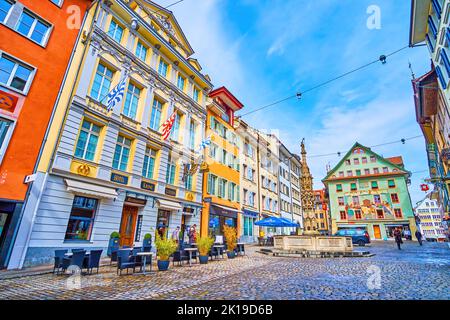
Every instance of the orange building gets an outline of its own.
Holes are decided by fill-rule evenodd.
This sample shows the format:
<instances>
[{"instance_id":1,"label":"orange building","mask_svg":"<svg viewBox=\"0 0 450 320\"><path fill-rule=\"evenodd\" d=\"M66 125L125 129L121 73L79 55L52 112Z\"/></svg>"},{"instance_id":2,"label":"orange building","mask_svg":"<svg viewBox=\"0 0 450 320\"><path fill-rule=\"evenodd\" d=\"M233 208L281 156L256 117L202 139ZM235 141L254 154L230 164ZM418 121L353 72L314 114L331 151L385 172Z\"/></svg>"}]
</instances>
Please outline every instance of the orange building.
<instances>
[{"instance_id":1,"label":"orange building","mask_svg":"<svg viewBox=\"0 0 450 320\"><path fill-rule=\"evenodd\" d=\"M51 116L60 91L79 31L85 12L92 1L82 0L0 0L0 267L5 265L15 236L14 231L19 221L24 201L32 181L35 167Z\"/></svg>"},{"instance_id":2,"label":"orange building","mask_svg":"<svg viewBox=\"0 0 450 320\"><path fill-rule=\"evenodd\" d=\"M237 234L240 235L240 205L239 194L240 184L239 151L238 139L234 127L234 113L243 108L243 104L232 95L224 86L211 92L209 96L211 100L207 107L206 136L211 138L211 144L207 151L205 158L207 168L203 178L203 206L200 232L202 236L209 235L223 235L223 226L226 224L237 228Z\"/></svg>"}]
</instances>

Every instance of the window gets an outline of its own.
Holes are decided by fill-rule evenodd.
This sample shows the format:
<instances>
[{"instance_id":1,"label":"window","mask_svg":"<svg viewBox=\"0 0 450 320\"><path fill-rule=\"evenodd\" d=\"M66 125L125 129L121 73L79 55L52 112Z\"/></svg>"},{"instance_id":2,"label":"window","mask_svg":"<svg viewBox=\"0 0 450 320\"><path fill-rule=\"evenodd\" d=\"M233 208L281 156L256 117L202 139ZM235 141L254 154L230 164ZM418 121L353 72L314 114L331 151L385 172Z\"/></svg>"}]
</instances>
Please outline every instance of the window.
<instances>
[{"instance_id":1,"label":"window","mask_svg":"<svg viewBox=\"0 0 450 320\"><path fill-rule=\"evenodd\" d=\"M396 208L395 207L394 212L396 218L400 218L404 217L402 215L402 210L400 208Z\"/></svg>"},{"instance_id":2,"label":"window","mask_svg":"<svg viewBox=\"0 0 450 320\"><path fill-rule=\"evenodd\" d=\"M92 98L100 102L107 96L110 90L113 75L113 71L101 64L99 64L96 73L90 94Z\"/></svg>"},{"instance_id":3,"label":"window","mask_svg":"<svg viewBox=\"0 0 450 320\"><path fill-rule=\"evenodd\" d=\"M343 184L337 184L336 187L336 191L341 192L343 190L342 185Z\"/></svg>"},{"instance_id":4,"label":"window","mask_svg":"<svg viewBox=\"0 0 450 320\"><path fill-rule=\"evenodd\" d=\"M125 171L127 170L128 163L131 145L132 141L130 139L126 138L123 136L119 135L117 139L113 161L113 168L118 170Z\"/></svg>"},{"instance_id":5,"label":"window","mask_svg":"<svg viewBox=\"0 0 450 320\"><path fill-rule=\"evenodd\" d=\"M97 125L86 120L84 120L79 135L75 151L75 156L90 161L94 161L95 154L101 128Z\"/></svg>"},{"instance_id":6,"label":"window","mask_svg":"<svg viewBox=\"0 0 450 320\"><path fill-rule=\"evenodd\" d=\"M175 179L176 165L172 158L172 156L173 155L169 154L167 167L166 172L166 183L169 184L174 185L175 183Z\"/></svg>"},{"instance_id":7,"label":"window","mask_svg":"<svg viewBox=\"0 0 450 320\"><path fill-rule=\"evenodd\" d=\"M375 163L376 161L376 156L370 156L370 162Z\"/></svg>"},{"instance_id":8,"label":"window","mask_svg":"<svg viewBox=\"0 0 450 320\"><path fill-rule=\"evenodd\" d=\"M353 171L352 170L348 170L347 172L347 176L350 177L354 176L353 175Z\"/></svg>"},{"instance_id":9,"label":"window","mask_svg":"<svg viewBox=\"0 0 450 320\"><path fill-rule=\"evenodd\" d=\"M354 164L357 165L359 165L360 162L358 158L354 158L353 161L354 159Z\"/></svg>"},{"instance_id":10,"label":"window","mask_svg":"<svg viewBox=\"0 0 450 320\"><path fill-rule=\"evenodd\" d=\"M211 174L209 174L208 177L208 181L207 190L208 194L213 195L217 194L216 193L216 189L217 179L219 179L215 176Z\"/></svg>"},{"instance_id":11,"label":"window","mask_svg":"<svg viewBox=\"0 0 450 320\"><path fill-rule=\"evenodd\" d=\"M344 206L345 205L344 198L342 197L338 197L338 205L340 206Z\"/></svg>"},{"instance_id":12,"label":"window","mask_svg":"<svg viewBox=\"0 0 450 320\"><path fill-rule=\"evenodd\" d=\"M350 159L346 159L348 160L345 160L345 165L351 165L351 163Z\"/></svg>"},{"instance_id":13,"label":"window","mask_svg":"<svg viewBox=\"0 0 450 320\"><path fill-rule=\"evenodd\" d=\"M346 220L347 218L347 216L346 211L340 211L340 219L342 220Z\"/></svg>"},{"instance_id":14,"label":"window","mask_svg":"<svg viewBox=\"0 0 450 320\"><path fill-rule=\"evenodd\" d=\"M339 172L339 177L344 177L344 172L342 171Z\"/></svg>"},{"instance_id":15,"label":"window","mask_svg":"<svg viewBox=\"0 0 450 320\"><path fill-rule=\"evenodd\" d=\"M362 157L362 164L367 164L367 157Z\"/></svg>"},{"instance_id":16,"label":"window","mask_svg":"<svg viewBox=\"0 0 450 320\"><path fill-rule=\"evenodd\" d=\"M363 218L362 217L361 210L355 210L355 218L359 220Z\"/></svg>"},{"instance_id":17,"label":"window","mask_svg":"<svg viewBox=\"0 0 450 320\"><path fill-rule=\"evenodd\" d=\"M167 76L168 68L168 64L161 58L160 59L158 70L158 73L164 77L165 79Z\"/></svg>"},{"instance_id":18,"label":"window","mask_svg":"<svg viewBox=\"0 0 450 320\"><path fill-rule=\"evenodd\" d=\"M357 186L356 183L351 183L351 190L353 191L357 190Z\"/></svg>"},{"instance_id":19,"label":"window","mask_svg":"<svg viewBox=\"0 0 450 320\"><path fill-rule=\"evenodd\" d=\"M30 12L24 10L22 13L16 26L16 31L36 42L42 45L46 42L48 34L50 29L50 25L34 15Z\"/></svg>"},{"instance_id":20,"label":"window","mask_svg":"<svg viewBox=\"0 0 450 320\"><path fill-rule=\"evenodd\" d=\"M108 34L110 36L117 42L120 43L122 39L124 29L119 25L116 21L112 20L109 27Z\"/></svg>"},{"instance_id":21,"label":"window","mask_svg":"<svg viewBox=\"0 0 450 320\"><path fill-rule=\"evenodd\" d=\"M61 7L64 0L50 0L51 2L60 7Z\"/></svg>"},{"instance_id":22,"label":"window","mask_svg":"<svg viewBox=\"0 0 450 320\"><path fill-rule=\"evenodd\" d=\"M359 197L357 196L353 196L352 199L353 204L355 205L359 205L360 201L359 203Z\"/></svg>"},{"instance_id":23,"label":"window","mask_svg":"<svg viewBox=\"0 0 450 320\"><path fill-rule=\"evenodd\" d=\"M218 196L222 198L225 198L226 189L227 181L224 179L219 178L218 181Z\"/></svg>"},{"instance_id":24,"label":"window","mask_svg":"<svg viewBox=\"0 0 450 320\"><path fill-rule=\"evenodd\" d=\"M371 188L374 189L378 189L378 182L376 181L372 181L371 184Z\"/></svg>"},{"instance_id":25,"label":"window","mask_svg":"<svg viewBox=\"0 0 450 320\"><path fill-rule=\"evenodd\" d=\"M376 210L377 216L377 218L380 219L384 219L384 211L382 209L378 209Z\"/></svg>"},{"instance_id":26,"label":"window","mask_svg":"<svg viewBox=\"0 0 450 320\"><path fill-rule=\"evenodd\" d=\"M370 175L370 169L364 169L365 176L366 175Z\"/></svg>"},{"instance_id":27,"label":"window","mask_svg":"<svg viewBox=\"0 0 450 320\"><path fill-rule=\"evenodd\" d=\"M158 100L156 99L155 98L153 102L152 109L150 123L150 128L156 131L160 131L159 130L161 119L162 107L162 103Z\"/></svg>"},{"instance_id":28,"label":"window","mask_svg":"<svg viewBox=\"0 0 450 320\"><path fill-rule=\"evenodd\" d=\"M179 131L180 127L181 117L177 112L176 115L174 123L170 134L170 138L175 141L178 141L179 137Z\"/></svg>"},{"instance_id":29,"label":"window","mask_svg":"<svg viewBox=\"0 0 450 320\"><path fill-rule=\"evenodd\" d=\"M91 236L98 200L90 198L75 196L72 206L71 212L65 235L65 240L78 240L89 241Z\"/></svg>"},{"instance_id":30,"label":"window","mask_svg":"<svg viewBox=\"0 0 450 320\"><path fill-rule=\"evenodd\" d=\"M154 174L155 163L156 159L156 151L148 147L147 146L146 151L144 158L144 163L143 167L142 176L149 179L152 179Z\"/></svg>"},{"instance_id":31,"label":"window","mask_svg":"<svg viewBox=\"0 0 450 320\"><path fill-rule=\"evenodd\" d=\"M381 199L380 195L374 195L374 202L375 204L379 204L381 203Z\"/></svg>"},{"instance_id":32,"label":"window","mask_svg":"<svg viewBox=\"0 0 450 320\"><path fill-rule=\"evenodd\" d=\"M10 135L8 134L10 129L13 125L13 122L6 119L0 118L0 164L2 159L2 158L6 151L7 146L9 141L9 137Z\"/></svg>"},{"instance_id":33,"label":"window","mask_svg":"<svg viewBox=\"0 0 450 320\"><path fill-rule=\"evenodd\" d=\"M388 173L389 172L388 167L383 167L383 173Z\"/></svg>"},{"instance_id":34,"label":"window","mask_svg":"<svg viewBox=\"0 0 450 320\"><path fill-rule=\"evenodd\" d=\"M185 188L188 190L192 191L193 185L192 180L193 182L193 176L188 174L185 178L184 184L185 182Z\"/></svg>"},{"instance_id":35,"label":"window","mask_svg":"<svg viewBox=\"0 0 450 320\"><path fill-rule=\"evenodd\" d=\"M200 102L199 101L200 92L199 89L198 89L194 87L193 92L193 98L196 102Z\"/></svg>"},{"instance_id":36,"label":"window","mask_svg":"<svg viewBox=\"0 0 450 320\"><path fill-rule=\"evenodd\" d=\"M4 22L9 13L9 12L12 7L14 3L8 0L0 0L0 22Z\"/></svg>"},{"instance_id":37,"label":"window","mask_svg":"<svg viewBox=\"0 0 450 320\"><path fill-rule=\"evenodd\" d=\"M147 47L143 45L140 41L138 41L135 54L136 54L137 57L143 61L145 61L147 56Z\"/></svg>"},{"instance_id":38,"label":"window","mask_svg":"<svg viewBox=\"0 0 450 320\"><path fill-rule=\"evenodd\" d=\"M391 199L393 203L399 203L398 193L397 195L397 193L393 193L392 195L391 193Z\"/></svg>"},{"instance_id":39,"label":"window","mask_svg":"<svg viewBox=\"0 0 450 320\"><path fill-rule=\"evenodd\" d=\"M191 119L190 124L189 133L190 131L189 140L189 145L192 150L196 149L195 148L195 142L196 138L195 136L196 130L196 126L195 121Z\"/></svg>"},{"instance_id":40,"label":"window","mask_svg":"<svg viewBox=\"0 0 450 320\"><path fill-rule=\"evenodd\" d=\"M395 188L396 185L394 180L388 180L388 187L391 188Z\"/></svg>"},{"instance_id":41,"label":"window","mask_svg":"<svg viewBox=\"0 0 450 320\"><path fill-rule=\"evenodd\" d=\"M138 107L140 94L141 90L136 86L131 83L129 83L125 102L123 112L124 115L132 119L135 119Z\"/></svg>"},{"instance_id":42,"label":"window","mask_svg":"<svg viewBox=\"0 0 450 320\"><path fill-rule=\"evenodd\" d=\"M0 57L0 84L13 88L22 92L26 92L31 84L32 76L34 69L30 67L18 62L12 58L3 53Z\"/></svg>"},{"instance_id":43,"label":"window","mask_svg":"<svg viewBox=\"0 0 450 320\"><path fill-rule=\"evenodd\" d=\"M229 200L234 201L236 200L236 184L234 183L229 183L228 198Z\"/></svg>"},{"instance_id":44,"label":"window","mask_svg":"<svg viewBox=\"0 0 450 320\"><path fill-rule=\"evenodd\" d=\"M379 174L379 168L374 168L373 170L374 174Z\"/></svg>"},{"instance_id":45,"label":"window","mask_svg":"<svg viewBox=\"0 0 450 320\"><path fill-rule=\"evenodd\" d=\"M184 91L185 85L185 78L183 77L179 74L178 76L177 85L180 90Z\"/></svg>"}]
</instances>

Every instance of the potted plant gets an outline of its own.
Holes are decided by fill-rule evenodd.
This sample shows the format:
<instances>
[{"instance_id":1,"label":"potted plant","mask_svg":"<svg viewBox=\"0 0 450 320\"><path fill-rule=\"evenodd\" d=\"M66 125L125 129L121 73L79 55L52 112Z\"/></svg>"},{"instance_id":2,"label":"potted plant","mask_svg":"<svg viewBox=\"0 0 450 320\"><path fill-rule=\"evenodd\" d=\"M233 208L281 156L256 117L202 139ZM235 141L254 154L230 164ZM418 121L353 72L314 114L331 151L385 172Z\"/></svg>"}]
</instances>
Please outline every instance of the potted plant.
<instances>
[{"instance_id":1,"label":"potted plant","mask_svg":"<svg viewBox=\"0 0 450 320\"><path fill-rule=\"evenodd\" d=\"M111 233L109 242L107 251L107 255L110 257L113 250L114 249L118 249L119 247L119 243L120 235L117 231Z\"/></svg>"},{"instance_id":2,"label":"potted plant","mask_svg":"<svg viewBox=\"0 0 450 320\"><path fill-rule=\"evenodd\" d=\"M199 253L199 258L200 264L207 264L209 256L209 252L211 248L214 243L215 239L209 236L206 236L202 237L198 237L197 240L197 246Z\"/></svg>"},{"instance_id":3,"label":"potted plant","mask_svg":"<svg viewBox=\"0 0 450 320\"><path fill-rule=\"evenodd\" d=\"M157 232L156 236L155 243L157 251L158 261L157 259L157 264L159 271L167 271L170 263L170 256L176 251L178 246L175 240L165 238L161 238Z\"/></svg>"},{"instance_id":4,"label":"potted plant","mask_svg":"<svg viewBox=\"0 0 450 320\"><path fill-rule=\"evenodd\" d=\"M234 251L237 246L237 233L236 228L225 225L224 228L224 233L225 239L227 246L227 255L229 259L231 259L235 258L235 251Z\"/></svg>"}]
</instances>

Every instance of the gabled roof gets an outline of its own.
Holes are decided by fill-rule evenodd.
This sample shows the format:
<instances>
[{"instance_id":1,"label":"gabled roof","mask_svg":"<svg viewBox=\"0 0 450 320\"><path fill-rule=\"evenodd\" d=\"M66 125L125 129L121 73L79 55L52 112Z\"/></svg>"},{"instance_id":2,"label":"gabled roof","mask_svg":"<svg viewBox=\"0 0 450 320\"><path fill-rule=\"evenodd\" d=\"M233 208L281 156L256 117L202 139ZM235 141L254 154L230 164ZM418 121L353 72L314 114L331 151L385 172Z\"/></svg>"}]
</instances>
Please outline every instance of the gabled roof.
<instances>
[{"instance_id":1,"label":"gabled roof","mask_svg":"<svg viewBox=\"0 0 450 320\"><path fill-rule=\"evenodd\" d=\"M172 25L176 35L180 39L176 39L182 42L187 50L188 56L194 55L194 51L183 31L180 26L172 11L171 11L156 3L152 1L148 0L139 0L144 5L146 5L152 14L156 13L160 15L165 16Z\"/></svg>"},{"instance_id":2,"label":"gabled roof","mask_svg":"<svg viewBox=\"0 0 450 320\"><path fill-rule=\"evenodd\" d=\"M357 142L349 149L349 150L336 166L331 170L329 171L327 175L327 176L321 181L325 183L325 182L330 180L334 180L334 178L331 178L336 171L340 168L346 159L348 159L352 152L355 148L360 148L364 149L367 153L373 155L377 157L377 159L389 165L393 166L400 171L397 173L409 174L409 172L399 165L388 160L390 158L384 158L379 155L373 151L369 148L364 146ZM393 161L399 161L398 157L394 157L390 159L397 158ZM358 177L353 175L352 179L357 179ZM400 157L399 157L402 161L403 162L402 158Z\"/></svg>"},{"instance_id":3,"label":"gabled roof","mask_svg":"<svg viewBox=\"0 0 450 320\"><path fill-rule=\"evenodd\" d=\"M210 92L209 97L212 98L218 98L223 101L226 105L234 111L237 111L243 108L245 106L225 87L223 86Z\"/></svg>"},{"instance_id":4,"label":"gabled roof","mask_svg":"<svg viewBox=\"0 0 450 320\"><path fill-rule=\"evenodd\" d=\"M393 164L398 166L403 167L404 164L402 156L396 156L394 157L384 158Z\"/></svg>"}]
</instances>

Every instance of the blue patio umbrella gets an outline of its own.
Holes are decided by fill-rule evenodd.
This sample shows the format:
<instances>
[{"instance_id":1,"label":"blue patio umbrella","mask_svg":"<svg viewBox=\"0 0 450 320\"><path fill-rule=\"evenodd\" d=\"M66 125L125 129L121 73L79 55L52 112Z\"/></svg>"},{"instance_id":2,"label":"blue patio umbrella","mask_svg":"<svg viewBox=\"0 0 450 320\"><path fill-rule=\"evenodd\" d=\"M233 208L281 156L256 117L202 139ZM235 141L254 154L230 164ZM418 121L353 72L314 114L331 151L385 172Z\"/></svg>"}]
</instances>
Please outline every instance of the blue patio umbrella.
<instances>
[{"instance_id":1,"label":"blue patio umbrella","mask_svg":"<svg viewBox=\"0 0 450 320\"><path fill-rule=\"evenodd\" d=\"M255 225L259 226L268 227L298 227L299 225L284 218L270 217L269 217L262 220L256 222Z\"/></svg>"}]
</instances>

